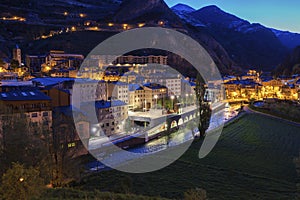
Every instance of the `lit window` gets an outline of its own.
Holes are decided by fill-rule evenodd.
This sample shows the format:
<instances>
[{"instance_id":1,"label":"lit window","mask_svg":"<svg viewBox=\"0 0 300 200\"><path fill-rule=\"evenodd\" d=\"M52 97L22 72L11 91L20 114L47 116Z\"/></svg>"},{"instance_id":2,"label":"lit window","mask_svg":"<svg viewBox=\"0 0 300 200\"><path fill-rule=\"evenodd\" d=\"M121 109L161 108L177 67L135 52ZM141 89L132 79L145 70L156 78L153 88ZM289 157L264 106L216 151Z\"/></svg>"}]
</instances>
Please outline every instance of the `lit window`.
<instances>
[{"instance_id":1,"label":"lit window","mask_svg":"<svg viewBox=\"0 0 300 200\"><path fill-rule=\"evenodd\" d=\"M68 148L71 148L76 146L76 143L74 142L72 143L68 143Z\"/></svg>"}]
</instances>

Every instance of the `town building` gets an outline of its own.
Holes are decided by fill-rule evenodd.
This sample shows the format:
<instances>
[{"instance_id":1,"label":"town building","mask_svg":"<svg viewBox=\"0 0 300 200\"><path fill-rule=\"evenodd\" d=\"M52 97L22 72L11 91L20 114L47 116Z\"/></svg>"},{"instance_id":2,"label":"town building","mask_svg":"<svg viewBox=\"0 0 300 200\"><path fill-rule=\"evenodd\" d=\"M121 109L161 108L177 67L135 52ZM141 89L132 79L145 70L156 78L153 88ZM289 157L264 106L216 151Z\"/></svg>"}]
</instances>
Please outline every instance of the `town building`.
<instances>
[{"instance_id":1,"label":"town building","mask_svg":"<svg viewBox=\"0 0 300 200\"><path fill-rule=\"evenodd\" d=\"M168 88L168 95L170 96L174 95L175 96L181 96L181 94L182 86L181 88L182 78L180 74L175 74L169 73L165 72L167 73L157 73L149 74L146 78L145 82L150 83L154 83L162 85Z\"/></svg>"},{"instance_id":2,"label":"town building","mask_svg":"<svg viewBox=\"0 0 300 200\"><path fill-rule=\"evenodd\" d=\"M113 63L114 64L122 64L120 65L129 64L156 64L167 65L167 56L156 56L152 55L146 56L137 56L129 55L127 56L121 56L116 59Z\"/></svg>"},{"instance_id":3,"label":"town building","mask_svg":"<svg viewBox=\"0 0 300 200\"><path fill-rule=\"evenodd\" d=\"M13 50L13 60L19 61L18 62L20 67L22 63L22 59L21 50L17 44Z\"/></svg>"},{"instance_id":4,"label":"town building","mask_svg":"<svg viewBox=\"0 0 300 200\"><path fill-rule=\"evenodd\" d=\"M93 112L97 113L96 114L97 119L92 119L92 129L91 136L95 136L95 137L107 135L105 136L111 136L113 135L122 133L124 130L125 121L128 117L128 105L124 102L119 100L105 101L101 100L103 101L90 102L86 102L81 104L81 108L79 108L89 116L93 116Z\"/></svg>"},{"instance_id":5,"label":"town building","mask_svg":"<svg viewBox=\"0 0 300 200\"><path fill-rule=\"evenodd\" d=\"M266 78L262 79L261 83L263 87L262 86L261 94L263 98L277 98L281 96L281 89L284 85L281 80L277 79L275 79L268 77L270 78Z\"/></svg>"},{"instance_id":6,"label":"town building","mask_svg":"<svg viewBox=\"0 0 300 200\"><path fill-rule=\"evenodd\" d=\"M245 80L238 80L226 82L224 85L225 85L226 95L226 99L257 99L261 98L261 94L260 93L262 85L258 83L257 83L251 79L247 79Z\"/></svg>"},{"instance_id":7,"label":"town building","mask_svg":"<svg viewBox=\"0 0 300 200\"><path fill-rule=\"evenodd\" d=\"M129 104L129 87L127 83L121 82L108 82L107 85L107 95L109 99L114 100L119 100L125 102L127 104Z\"/></svg>"},{"instance_id":8,"label":"town building","mask_svg":"<svg viewBox=\"0 0 300 200\"><path fill-rule=\"evenodd\" d=\"M14 80L16 81L1 81L0 84L0 92L7 92L17 90L21 91L22 90L29 90L34 88L33 85L34 84L30 81L18 81Z\"/></svg>"},{"instance_id":9,"label":"town building","mask_svg":"<svg viewBox=\"0 0 300 200\"><path fill-rule=\"evenodd\" d=\"M133 106L133 109L139 109L148 110L152 108L157 106L159 100L160 101L164 101L162 100L168 97L168 88L159 84L153 83L148 83L136 88L132 88L130 94L130 96L129 105Z\"/></svg>"},{"instance_id":10,"label":"town building","mask_svg":"<svg viewBox=\"0 0 300 200\"><path fill-rule=\"evenodd\" d=\"M7 92L0 92L0 101L1 105L3 105L5 109L1 109L1 115L4 116L11 113L16 114L20 114L27 119L30 123L39 124L46 124L50 127L52 123L52 115L51 98L40 91L36 89L30 90L15 90Z\"/></svg>"},{"instance_id":11,"label":"town building","mask_svg":"<svg viewBox=\"0 0 300 200\"><path fill-rule=\"evenodd\" d=\"M0 72L0 81L17 81L18 77L18 74L13 72Z\"/></svg>"},{"instance_id":12,"label":"town building","mask_svg":"<svg viewBox=\"0 0 300 200\"><path fill-rule=\"evenodd\" d=\"M97 101L102 100L108 100L107 93L107 83L103 81L100 81L88 79L84 79L64 78L44 77L46 78L36 78L31 80L35 86L39 87L42 91L48 90L52 88L56 88L56 90L49 91L49 95L53 98L62 97L57 94L61 94L63 98L62 100L56 100L59 102L70 102L70 104L79 107L81 102ZM65 106L65 104L58 104L61 106ZM68 95L68 99L64 98Z\"/></svg>"},{"instance_id":13,"label":"town building","mask_svg":"<svg viewBox=\"0 0 300 200\"><path fill-rule=\"evenodd\" d=\"M63 51L55 51L53 50L47 55L45 64L51 68L51 69L56 68L71 68L76 67L74 68L79 68L84 59L84 56L79 54L68 54Z\"/></svg>"},{"instance_id":14,"label":"town building","mask_svg":"<svg viewBox=\"0 0 300 200\"><path fill-rule=\"evenodd\" d=\"M70 106L62 106L60 107L55 107L53 110L53 134L54 144L61 148L65 150L70 157L75 157L88 154L88 144L90 137L90 124L85 115L78 109L74 107Z\"/></svg>"},{"instance_id":15,"label":"town building","mask_svg":"<svg viewBox=\"0 0 300 200\"><path fill-rule=\"evenodd\" d=\"M281 91L278 97L281 99L288 100L297 100L299 99L298 94L297 87L296 89L295 85L287 85L289 84L285 85L281 88Z\"/></svg>"},{"instance_id":16,"label":"town building","mask_svg":"<svg viewBox=\"0 0 300 200\"><path fill-rule=\"evenodd\" d=\"M97 101L104 100L108 100L107 91L107 82L88 79L75 79L74 87L70 91L70 93L72 97L72 105L75 105L76 107L80 107L80 103L85 102Z\"/></svg>"},{"instance_id":17,"label":"town building","mask_svg":"<svg viewBox=\"0 0 300 200\"><path fill-rule=\"evenodd\" d=\"M38 72L42 71L41 70L41 66L46 62L46 59L47 55L26 55L25 60L26 58L26 65L29 69L29 71L33 73Z\"/></svg>"},{"instance_id":18,"label":"town building","mask_svg":"<svg viewBox=\"0 0 300 200\"><path fill-rule=\"evenodd\" d=\"M78 70L74 69L56 69L58 70L53 70L49 71L51 77L58 77L73 78L77 78Z\"/></svg>"}]
</instances>

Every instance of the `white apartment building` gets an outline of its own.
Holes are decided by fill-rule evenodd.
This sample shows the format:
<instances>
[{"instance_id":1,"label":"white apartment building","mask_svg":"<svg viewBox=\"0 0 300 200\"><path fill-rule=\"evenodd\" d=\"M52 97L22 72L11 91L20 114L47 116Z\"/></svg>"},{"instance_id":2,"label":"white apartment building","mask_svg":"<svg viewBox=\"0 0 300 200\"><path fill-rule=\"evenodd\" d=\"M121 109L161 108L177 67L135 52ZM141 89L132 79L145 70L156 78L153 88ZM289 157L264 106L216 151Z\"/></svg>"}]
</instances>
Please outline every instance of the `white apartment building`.
<instances>
[{"instance_id":1,"label":"white apartment building","mask_svg":"<svg viewBox=\"0 0 300 200\"><path fill-rule=\"evenodd\" d=\"M108 98L111 98L113 100L119 100L125 102L127 105L129 102L129 91L128 84L123 82L110 82L112 83L108 83L108 88L107 90Z\"/></svg>"}]
</instances>

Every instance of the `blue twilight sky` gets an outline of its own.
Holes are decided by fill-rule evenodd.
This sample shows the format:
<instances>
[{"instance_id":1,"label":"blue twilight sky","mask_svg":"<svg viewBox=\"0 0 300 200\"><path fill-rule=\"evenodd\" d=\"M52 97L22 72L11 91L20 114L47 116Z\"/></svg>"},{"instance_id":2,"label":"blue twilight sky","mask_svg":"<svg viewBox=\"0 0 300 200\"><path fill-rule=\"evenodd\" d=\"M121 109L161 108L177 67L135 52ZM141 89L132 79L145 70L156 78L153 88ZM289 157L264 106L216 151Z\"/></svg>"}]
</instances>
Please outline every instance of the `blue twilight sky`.
<instances>
[{"instance_id":1,"label":"blue twilight sky","mask_svg":"<svg viewBox=\"0 0 300 200\"><path fill-rule=\"evenodd\" d=\"M287 30L292 32L296 32L300 33L300 0L165 0L166 3L171 7L179 3L183 3L189 5L194 8L197 9L210 5L216 5L223 10L253 23L260 23L268 27L275 28L281 30Z\"/></svg>"}]
</instances>

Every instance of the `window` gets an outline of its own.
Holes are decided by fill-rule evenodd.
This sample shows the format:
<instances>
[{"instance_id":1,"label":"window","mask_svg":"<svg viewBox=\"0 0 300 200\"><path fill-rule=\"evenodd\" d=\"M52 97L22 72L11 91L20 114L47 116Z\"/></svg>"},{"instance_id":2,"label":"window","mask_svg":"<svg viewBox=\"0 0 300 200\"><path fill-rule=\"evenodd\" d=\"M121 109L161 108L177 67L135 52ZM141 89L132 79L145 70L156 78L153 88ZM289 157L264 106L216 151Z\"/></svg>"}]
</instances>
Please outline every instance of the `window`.
<instances>
[{"instance_id":1,"label":"window","mask_svg":"<svg viewBox=\"0 0 300 200\"><path fill-rule=\"evenodd\" d=\"M48 112L43 112L43 117L48 117L49 113L48 115Z\"/></svg>"},{"instance_id":2,"label":"window","mask_svg":"<svg viewBox=\"0 0 300 200\"><path fill-rule=\"evenodd\" d=\"M36 113L32 113L31 116L33 118L35 118L39 115Z\"/></svg>"},{"instance_id":3,"label":"window","mask_svg":"<svg viewBox=\"0 0 300 200\"><path fill-rule=\"evenodd\" d=\"M68 148L71 148L76 146L76 143L74 142L72 143L68 143Z\"/></svg>"}]
</instances>

